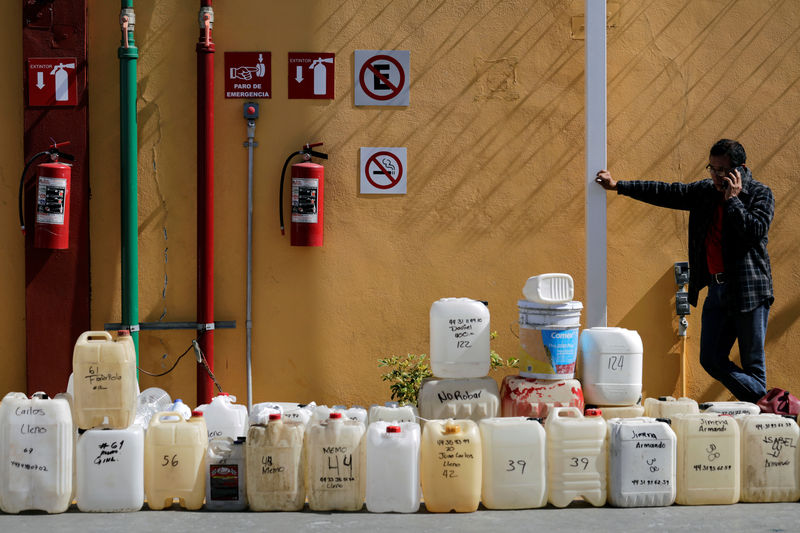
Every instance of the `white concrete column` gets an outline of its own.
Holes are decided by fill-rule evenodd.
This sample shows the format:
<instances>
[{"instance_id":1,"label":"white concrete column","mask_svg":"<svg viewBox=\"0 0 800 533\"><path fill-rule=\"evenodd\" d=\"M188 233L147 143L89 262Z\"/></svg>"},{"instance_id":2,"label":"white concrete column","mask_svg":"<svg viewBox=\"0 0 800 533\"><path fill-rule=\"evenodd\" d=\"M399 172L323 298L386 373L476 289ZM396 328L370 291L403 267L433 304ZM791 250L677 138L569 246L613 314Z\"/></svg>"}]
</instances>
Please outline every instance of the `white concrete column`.
<instances>
[{"instance_id":1,"label":"white concrete column","mask_svg":"<svg viewBox=\"0 0 800 533\"><path fill-rule=\"evenodd\" d=\"M607 168L607 132L606 85L607 81L606 68L606 0L585 0L585 57L586 133L585 147L586 151L585 211L586 235L586 290L585 327L602 327L607 325L607 286L606 191L594 181L598 170Z\"/></svg>"}]
</instances>

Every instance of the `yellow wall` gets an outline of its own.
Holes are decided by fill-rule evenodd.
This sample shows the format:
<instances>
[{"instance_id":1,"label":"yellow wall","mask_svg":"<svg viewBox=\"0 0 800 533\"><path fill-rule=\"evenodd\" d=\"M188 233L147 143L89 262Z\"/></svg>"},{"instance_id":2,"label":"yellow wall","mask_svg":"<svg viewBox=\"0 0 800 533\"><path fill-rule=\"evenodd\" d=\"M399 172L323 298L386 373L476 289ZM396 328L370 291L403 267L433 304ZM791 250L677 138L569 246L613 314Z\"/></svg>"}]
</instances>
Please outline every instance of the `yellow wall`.
<instances>
[{"instance_id":1,"label":"yellow wall","mask_svg":"<svg viewBox=\"0 0 800 533\"><path fill-rule=\"evenodd\" d=\"M525 278L543 272L569 272L576 280L576 299L585 298L584 217L584 42L572 37L573 18L583 14L583 1L544 0L250 1L215 1L216 82L216 206L215 319L237 321L237 329L215 333L215 370L221 384L245 400L246 136L241 101L222 98L224 51L272 51L272 100L262 100L256 134L253 329L254 400L368 404L389 399L375 359L388 355L427 352L429 304L443 296L465 296L489 300L497 352L515 356L518 342L511 330ZM721 136L741 139L755 174L774 190L777 216L770 235L776 298L771 314L767 348L769 385L800 390L792 362L800 297L795 231L799 221L795 190L800 122L800 14L793 2L688 0L663 2L632 0L612 3L608 42L609 165L617 178L658 177L688 181L703 176L709 146ZM139 49L139 136L140 320L195 321L196 80L197 2L136 1L136 38ZM608 236L608 324L637 329L645 342L645 395L680 393L672 264L687 257L686 216L609 195ZM94 0L89 3L89 44L92 276L92 326L120 320L119 203L118 2ZM6 79L0 90L4 121L0 131L1 237L7 251L1 262L6 371L0 375L3 390L24 389L23 260L16 224L16 182L21 162L21 76L19 8L5 7ZM323 141L330 158L326 165L325 245L322 249L293 248L278 230L277 197L280 168L287 154L309 141ZM353 101L353 51L357 49L411 50L411 105L406 108L355 108ZM358 190L359 147L402 146L408 147L408 195L383 197L361 196ZM287 54L290 50L336 52L336 100L287 100ZM164 371L189 344L190 332L141 333L141 366L151 371ZM727 392L706 376L697 362L700 311L693 308L688 339L690 395L699 400L728 399ZM159 386L193 403L195 366L188 356L168 378L142 378L142 387Z\"/></svg>"}]
</instances>

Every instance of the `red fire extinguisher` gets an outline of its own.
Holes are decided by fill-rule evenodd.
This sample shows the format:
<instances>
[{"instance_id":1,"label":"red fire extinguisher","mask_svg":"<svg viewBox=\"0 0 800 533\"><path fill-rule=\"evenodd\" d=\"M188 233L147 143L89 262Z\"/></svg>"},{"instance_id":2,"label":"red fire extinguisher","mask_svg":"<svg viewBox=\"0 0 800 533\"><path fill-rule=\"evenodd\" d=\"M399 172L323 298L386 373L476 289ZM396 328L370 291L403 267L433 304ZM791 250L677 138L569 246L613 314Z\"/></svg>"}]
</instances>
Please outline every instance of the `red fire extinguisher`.
<instances>
[{"instance_id":1,"label":"red fire extinguisher","mask_svg":"<svg viewBox=\"0 0 800 533\"><path fill-rule=\"evenodd\" d=\"M18 203L21 231L25 233L23 198L25 183L25 177L31 165L37 160L47 155L51 161L37 165L35 189L36 193L36 200L34 236L34 248L65 249L69 247L69 202L71 171L71 165L59 161L59 158L74 162L74 156L59 151L59 147L70 144L69 142L57 143L53 142L49 149L35 154L26 164L22 173L19 190Z\"/></svg>"},{"instance_id":2,"label":"red fire extinguisher","mask_svg":"<svg viewBox=\"0 0 800 533\"><path fill-rule=\"evenodd\" d=\"M291 165L291 227L290 234L292 246L323 246L323 228L324 166L311 162L311 156L322 159L327 159L329 155L311 149L324 144L320 143L306 144L301 150L294 152L287 157L283 167L280 184L279 207L281 233L285 235L283 211L283 191L286 168L293 157L303 155L304 162Z\"/></svg>"}]
</instances>

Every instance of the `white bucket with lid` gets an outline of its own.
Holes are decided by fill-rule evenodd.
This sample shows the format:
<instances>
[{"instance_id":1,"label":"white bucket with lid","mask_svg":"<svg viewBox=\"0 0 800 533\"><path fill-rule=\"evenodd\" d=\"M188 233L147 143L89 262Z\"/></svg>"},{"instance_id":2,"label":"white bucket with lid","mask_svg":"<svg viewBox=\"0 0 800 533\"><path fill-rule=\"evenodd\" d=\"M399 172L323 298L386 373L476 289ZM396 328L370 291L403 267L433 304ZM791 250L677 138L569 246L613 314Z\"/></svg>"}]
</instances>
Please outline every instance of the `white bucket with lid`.
<instances>
[{"instance_id":1,"label":"white bucket with lid","mask_svg":"<svg viewBox=\"0 0 800 533\"><path fill-rule=\"evenodd\" d=\"M580 316L583 305L578 301L556 304L544 304L522 300L518 300L520 335L519 367L521 376L543 379L573 379L579 338Z\"/></svg>"}]
</instances>

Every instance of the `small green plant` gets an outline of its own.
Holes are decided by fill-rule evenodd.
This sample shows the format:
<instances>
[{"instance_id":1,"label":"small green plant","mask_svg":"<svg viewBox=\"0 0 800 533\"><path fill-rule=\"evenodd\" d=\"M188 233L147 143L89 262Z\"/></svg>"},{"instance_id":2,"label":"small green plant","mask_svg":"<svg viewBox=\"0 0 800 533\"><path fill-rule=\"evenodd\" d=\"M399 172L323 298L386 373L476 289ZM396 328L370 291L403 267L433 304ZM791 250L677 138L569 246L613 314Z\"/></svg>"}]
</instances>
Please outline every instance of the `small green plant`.
<instances>
[{"instance_id":1,"label":"small green plant","mask_svg":"<svg viewBox=\"0 0 800 533\"><path fill-rule=\"evenodd\" d=\"M416 405L420 388L423 380L433 376L426 354L408 354L404 357L396 356L378 359L378 367L389 369L386 373L381 374L381 380L390 383L391 399L401 404L409 404ZM503 359L493 348L490 352L490 365L492 370L498 370L504 368L518 368L518 359L514 358ZM497 332L491 332L490 340L497 338Z\"/></svg>"}]
</instances>

